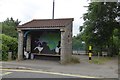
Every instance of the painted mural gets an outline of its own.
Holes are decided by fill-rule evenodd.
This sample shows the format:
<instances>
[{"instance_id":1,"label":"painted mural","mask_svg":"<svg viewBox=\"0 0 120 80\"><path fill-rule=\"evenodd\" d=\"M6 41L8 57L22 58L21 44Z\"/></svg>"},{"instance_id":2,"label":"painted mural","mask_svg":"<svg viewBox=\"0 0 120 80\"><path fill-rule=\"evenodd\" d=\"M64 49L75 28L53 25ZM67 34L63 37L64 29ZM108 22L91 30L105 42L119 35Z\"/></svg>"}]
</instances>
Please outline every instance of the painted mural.
<instances>
[{"instance_id":1,"label":"painted mural","mask_svg":"<svg viewBox=\"0 0 120 80\"><path fill-rule=\"evenodd\" d=\"M60 43L61 37L60 32L58 31L41 31L34 33L32 36L32 52L42 54L60 54L60 47L61 41Z\"/></svg>"}]
</instances>

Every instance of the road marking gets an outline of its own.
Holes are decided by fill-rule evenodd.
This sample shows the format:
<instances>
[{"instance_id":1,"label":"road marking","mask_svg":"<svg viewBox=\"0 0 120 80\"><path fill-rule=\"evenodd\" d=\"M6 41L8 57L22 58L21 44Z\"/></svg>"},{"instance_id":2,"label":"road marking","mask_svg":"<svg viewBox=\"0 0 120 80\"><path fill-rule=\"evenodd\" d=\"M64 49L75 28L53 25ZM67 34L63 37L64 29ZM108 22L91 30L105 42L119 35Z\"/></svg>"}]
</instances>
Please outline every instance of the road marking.
<instances>
[{"instance_id":1,"label":"road marking","mask_svg":"<svg viewBox=\"0 0 120 80\"><path fill-rule=\"evenodd\" d=\"M3 73L0 73L0 76L8 75L12 73L13 72L7 72Z\"/></svg>"},{"instance_id":2,"label":"road marking","mask_svg":"<svg viewBox=\"0 0 120 80\"><path fill-rule=\"evenodd\" d=\"M75 77L86 78L101 78L99 77L87 76L80 75L74 74L69 74L63 73L53 72L45 71L41 71L29 70L23 70L11 69L1 69L5 71L10 71L23 72L28 72L37 73L50 74L58 75L67 76Z\"/></svg>"}]
</instances>

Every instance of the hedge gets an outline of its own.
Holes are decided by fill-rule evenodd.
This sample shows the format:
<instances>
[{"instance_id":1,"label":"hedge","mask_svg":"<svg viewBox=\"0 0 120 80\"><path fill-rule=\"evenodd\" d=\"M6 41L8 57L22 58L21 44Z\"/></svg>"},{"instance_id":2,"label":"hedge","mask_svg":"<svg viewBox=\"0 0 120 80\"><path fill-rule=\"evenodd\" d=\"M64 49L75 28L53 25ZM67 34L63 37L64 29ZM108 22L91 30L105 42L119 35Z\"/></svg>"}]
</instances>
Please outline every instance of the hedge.
<instances>
[{"instance_id":1,"label":"hedge","mask_svg":"<svg viewBox=\"0 0 120 80\"><path fill-rule=\"evenodd\" d=\"M0 60L7 60L8 58L8 51L12 51L13 52L12 57L14 60L16 58L17 54L17 48L18 42L17 44L17 39L4 34L0 34L0 42L3 44L0 44L0 52L3 54L1 55L2 59Z\"/></svg>"}]
</instances>

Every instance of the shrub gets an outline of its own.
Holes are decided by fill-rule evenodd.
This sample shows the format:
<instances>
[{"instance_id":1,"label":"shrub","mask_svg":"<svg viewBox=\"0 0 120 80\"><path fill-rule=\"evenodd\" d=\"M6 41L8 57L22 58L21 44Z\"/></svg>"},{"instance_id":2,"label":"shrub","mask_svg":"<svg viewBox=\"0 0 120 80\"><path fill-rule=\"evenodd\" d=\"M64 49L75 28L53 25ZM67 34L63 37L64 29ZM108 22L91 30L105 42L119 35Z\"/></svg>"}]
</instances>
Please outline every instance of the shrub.
<instances>
[{"instance_id":1,"label":"shrub","mask_svg":"<svg viewBox=\"0 0 120 80\"><path fill-rule=\"evenodd\" d=\"M0 60L5 60L5 61L9 58L6 56L8 56L7 52L9 49L6 45L0 44L1 48L0 46L1 53L2 53L0 58L2 59Z\"/></svg>"},{"instance_id":2,"label":"shrub","mask_svg":"<svg viewBox=\"0 0 120 80\"><path fill-rule=\"evenodd\" d=\"M1 57L2 55L2 60L7 60L8 58L8 51L12 51L13 53L14 54L18 55L16 54L17 52L17 39L15 38L13 38L4 34L0 34L0 40L2 43L0 46L0 50L2 53ZM15 56L16 55L14 55L14 56Z\"/></svg>"}]
</instances>

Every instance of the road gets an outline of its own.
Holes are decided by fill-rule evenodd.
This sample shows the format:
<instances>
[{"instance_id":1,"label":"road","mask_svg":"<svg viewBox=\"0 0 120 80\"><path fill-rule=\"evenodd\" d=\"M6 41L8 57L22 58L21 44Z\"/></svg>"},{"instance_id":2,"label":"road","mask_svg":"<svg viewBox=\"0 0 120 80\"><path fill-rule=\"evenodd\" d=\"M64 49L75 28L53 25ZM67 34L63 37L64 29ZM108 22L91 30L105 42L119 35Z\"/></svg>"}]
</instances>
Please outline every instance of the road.
<instances>
[{"instance_id":1,"label":"road","mask_svg":"<svg viewBox=\"0 0 120 80\"><path fill-rule=\"evenodd\" d=\"M88 57L89 56L85 56L79 55L81 56L77 56L80 57L81 62L78 64L61 65L60 63L56 61L42 60L31 60L17 61L1 62L2 66L1 67L3 70L3 74L2 74L4 78L118 78L118 62L117 58L113 58L113 59L104 64L92 64L88 62L87 63Z\"/></svg>"},{"instance_id":2,"label":"road","mask_svg":"<svg viewBox=\"0 0 120 80\"><path fill-rule=\"evenodd\" d=\"M2 74L1 75L3 79L1 80L14 80L16 78L19 80L25 80L29 79L30 80L34 80L35 79L36 80L36 77L38 79L43 78L41 79L47 78L49 80L49 79L54 80L56 80L57 77L57 80L62 79L60 78L65 79L69 78L67 79L71 80L69 79L73 80L76 79L74 80L82 78L84 80L99 80L97 79L94 78L94 79L91 77L87 78L83 78L83 77L86 77L84 76L76 75L72 74L74 75L70 74L59 73L51 72L42 71L30 70L26 70L12 69L2 69Z\"/></svg>"},{"instance_id":3,"label":"road","mask_svg":"<svg viewBox=\"0 0 120 80\"><path fill-rule=\"evenodd\" d=\"M65 74L56 73L52 72L41 71L27 70L20 70L14 69L10 69L6 70L8 69L3 69L2 73L2 77L5 78L76 78L76 77L71 75Z\"/></svg>"}]
</instances>

